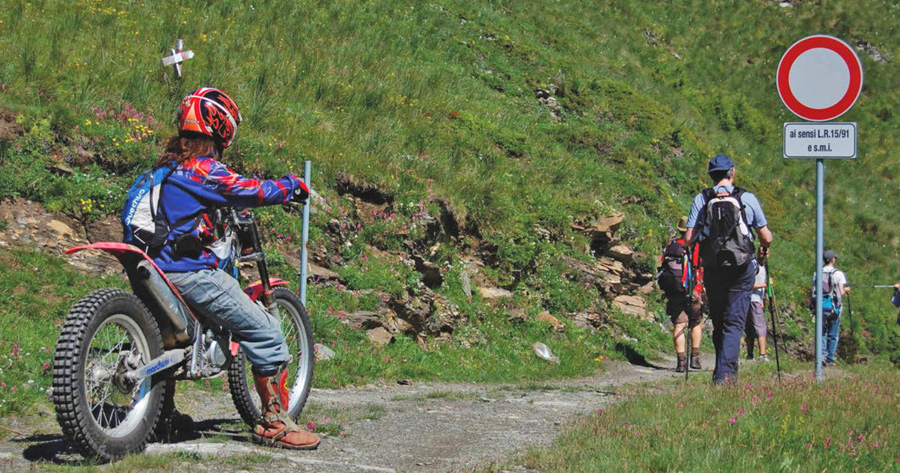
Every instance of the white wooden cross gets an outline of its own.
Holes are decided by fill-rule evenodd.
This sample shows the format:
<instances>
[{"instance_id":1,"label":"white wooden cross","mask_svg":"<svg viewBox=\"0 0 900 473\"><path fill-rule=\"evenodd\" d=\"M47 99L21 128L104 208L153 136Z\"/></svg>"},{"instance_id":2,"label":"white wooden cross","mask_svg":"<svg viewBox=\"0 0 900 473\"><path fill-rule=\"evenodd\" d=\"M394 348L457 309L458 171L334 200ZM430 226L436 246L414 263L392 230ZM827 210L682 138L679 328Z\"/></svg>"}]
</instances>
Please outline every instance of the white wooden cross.
<instances>
[{"instance_id":1,"label":"white wooden cross","mask_svg":"<svg viewBox=\"0 0 900 473\"><path fill-rule=\"evenodd\" d=\"M194 54L192 50L182 51L183 45L183 40L177 38L175 48L170 49L170 56L162 58L162 62L163 66L173 66L177 77L182 78L182 63L187 60L193 57Z\"/></svg>"}]
</instances>

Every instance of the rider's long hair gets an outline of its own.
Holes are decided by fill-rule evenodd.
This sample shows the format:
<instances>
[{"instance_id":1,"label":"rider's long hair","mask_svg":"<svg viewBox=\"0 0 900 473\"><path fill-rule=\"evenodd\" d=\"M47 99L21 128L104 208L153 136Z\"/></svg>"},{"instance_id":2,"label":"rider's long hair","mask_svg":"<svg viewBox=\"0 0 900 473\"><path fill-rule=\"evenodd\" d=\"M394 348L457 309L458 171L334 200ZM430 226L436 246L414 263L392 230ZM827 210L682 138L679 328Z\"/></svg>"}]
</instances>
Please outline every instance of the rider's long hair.
<instances>
[{"instance_id":1,"label":"rider's long hair","mask_svg":"<svg viewBox=\"0 0 900 473\"><path fill-rule=\"evenodd\" d=\"M164 165L172 161L180 164L189 159L204 156L211 156L217 159L221 159L222 149L211 137L196 133L184 133L184 132L169 139L164 149L157 162L158 165Z\"/></svg>"}]
</instances>

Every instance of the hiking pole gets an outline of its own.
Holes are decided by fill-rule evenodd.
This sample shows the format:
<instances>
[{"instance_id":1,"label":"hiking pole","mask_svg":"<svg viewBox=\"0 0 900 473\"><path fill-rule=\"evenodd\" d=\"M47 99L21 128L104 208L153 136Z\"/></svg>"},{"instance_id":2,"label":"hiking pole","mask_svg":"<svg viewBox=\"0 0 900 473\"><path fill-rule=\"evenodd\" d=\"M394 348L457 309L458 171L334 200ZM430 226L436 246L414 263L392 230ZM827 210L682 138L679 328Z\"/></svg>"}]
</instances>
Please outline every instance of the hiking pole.
<instances>
[{"instance_id":1,"label":"hiking pole","mask_svg":"<svg viewBox=\"0 0 900 473\"><path fill-rule=\"evenodd\" d=\"M852 311L850 301L850 297L848 293L845 297L847 302L848 315L850 327L850 329L851 339L853 336L853 326Z\"/></svg>"},{"instance_id":2,"label":"hiking pole","mask_svg":"<svg viewBox=\"0 0 900 473\"><path fill-rule=\"evenodd\" d=\"M692 279L693 273L692 262L693 258L691 249L688 247L685 256L686 261L683 266L687 272L685 284L687 285L688 297L688 303L686 308L687 318L687 322L683 330L686 347L685 372L685 381L689 381L690 363L692 352L692 346L690 324L691 314L693 302L693 292Z\"/></svg>"},{"instance_id":3,"label":"hiking pole","mask_svg":"<svg viewBox=\"0 0 900 473\"><path fill-rule=\"evenodd\" d=\"M766 269L766 289L770 314L773 327L773 342L775 349L776 364L778 380L781 382L781 374L779 353L778 346L777 317L776 313L777 309L775 299L774 291L771 282L770 260L768 260L768 251L765 251Z\"/></svg>"},{"instance_id":4,"label":"hiking pole","mask_svg":"<svg viewBox=\"0 0 900 473\"><path fill-rule=\"evenodd\" d=\"M864 286L852 286L856 289L884 289L888 288L893 289L895 285L866 285Z\"/></svg>"}]
</instances>

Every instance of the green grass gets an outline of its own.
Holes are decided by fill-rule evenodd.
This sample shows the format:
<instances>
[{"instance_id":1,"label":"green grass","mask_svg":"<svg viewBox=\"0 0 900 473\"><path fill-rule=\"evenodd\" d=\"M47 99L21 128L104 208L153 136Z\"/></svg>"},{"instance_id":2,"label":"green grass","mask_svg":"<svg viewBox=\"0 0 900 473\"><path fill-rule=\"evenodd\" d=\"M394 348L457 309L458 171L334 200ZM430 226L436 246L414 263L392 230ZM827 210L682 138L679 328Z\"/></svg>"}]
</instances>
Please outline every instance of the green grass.
<instances>
[{"instance_id":1,"label":"green grass","mask_svg":"<svg viewBox=\"0 0 900 473\"><path fill-rule=\"evenodd\" d=\"M197 465L210 458L187 452L178 452L176 453L129 455L114 463L107 465L100 465L89 462L59 464L48 462L40 462L33 465L41 471L68 473L84 473L101 471L112 473L127 473L151 471L156 472L166 472L190 469L192 465ZM232 461L236 464L241 465L239 456L233 460L226 459L225 461Z\"/></svg>"},{"instance_id":2,"label":"green grass","mask_svg":"<svg viewBox=\"0 0 900 473\"><path fill-rule=\"evenodd\" d=\"M123 288L127 285L119 278L98 278L78 272L61 259L30 251L0 249L0 319L5 321L0 327L0 406L0 417L12 412L33 410L36 404L47 405L52 369L53 355L61 324L72 304L91 290L101 287L118 287Z\"/></svg>"},{"instance_id":3,"label":"green grass","mask_svg":"<svg viewBox=\"0 0 900 473\"><path fill-rule=\"evenodd\" d=\"M575 422L550 448L529 452L521 461L529 467L548 472L629 471L777 471L786 472L819 471L899 471L898 441L894 427L900 418L897 408L900 391L896 382L896 368L881 363L845 369L842 373L829 372L825 383L816 383L806 365L797 377L786 377L783 384L778 383L770 370L743 369L737 387L710 386L707 379L696 379L686 386L682 383L665 385L662 390L638 386L618 390L625 400Z\"/></svg>"}]
</instances>

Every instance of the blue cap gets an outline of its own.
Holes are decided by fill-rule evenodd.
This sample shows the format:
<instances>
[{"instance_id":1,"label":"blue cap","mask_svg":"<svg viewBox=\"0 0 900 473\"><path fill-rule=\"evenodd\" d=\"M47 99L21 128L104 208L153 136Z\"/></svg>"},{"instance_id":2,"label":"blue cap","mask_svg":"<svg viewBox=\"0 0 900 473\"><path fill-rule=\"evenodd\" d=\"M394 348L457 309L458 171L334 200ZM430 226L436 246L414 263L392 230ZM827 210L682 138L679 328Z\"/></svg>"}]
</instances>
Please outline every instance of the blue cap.
<instances>
[{"instance_id":1,"label":"blue cap","mask_svg":"<svg viewBox=\"0 0 900 473\"><path fill-rule=\"evenodd\" d=\"M719 171L726 171L734 168L734 164L728 156L720 154L715 156L709 160L708 169L708 173Z\"/></svg>"}]
</instances>

